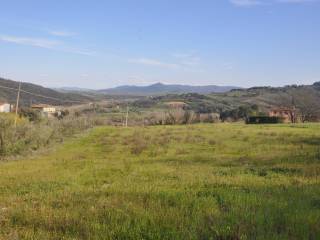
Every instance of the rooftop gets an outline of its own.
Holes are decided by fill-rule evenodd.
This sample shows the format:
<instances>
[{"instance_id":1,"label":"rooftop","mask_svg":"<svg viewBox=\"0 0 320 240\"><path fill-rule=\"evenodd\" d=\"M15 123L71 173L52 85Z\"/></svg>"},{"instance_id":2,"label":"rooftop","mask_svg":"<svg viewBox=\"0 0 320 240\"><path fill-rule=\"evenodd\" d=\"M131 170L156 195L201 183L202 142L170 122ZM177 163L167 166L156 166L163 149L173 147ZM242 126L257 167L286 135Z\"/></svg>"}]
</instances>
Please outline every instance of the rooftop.
<instances>
[{"instance_id":1,"label":"rooftop","mask_svg":"<svg viewBox=\"0 0 320 240\"><path fill-rule=\"evenodd\" d=\"M34 104L30 106L32 107L30 108L44 108L53 107L53 106L46 104Z\"/></svg>"},{"instance_id":2,"label":"rooftop","mask_svg":"<svg viewBox=\"0 0 320 240\"><path fill-rule=\"evenodd\" d=\"M0 105L9 104L8 102L1 102L0 100Z\"/></svg>"}]
</instances>

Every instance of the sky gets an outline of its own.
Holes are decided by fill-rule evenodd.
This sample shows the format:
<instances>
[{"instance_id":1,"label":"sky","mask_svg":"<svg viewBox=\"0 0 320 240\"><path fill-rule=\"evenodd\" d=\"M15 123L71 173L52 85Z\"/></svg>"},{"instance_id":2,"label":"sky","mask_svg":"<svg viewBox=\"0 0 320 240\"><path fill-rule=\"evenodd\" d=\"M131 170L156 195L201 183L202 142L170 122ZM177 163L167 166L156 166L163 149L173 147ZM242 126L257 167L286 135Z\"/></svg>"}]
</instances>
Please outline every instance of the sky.
<instances>
[{"instance_id":1,"label":"sky","mask_svg":"<svg viewBox=\"0 0 320 240\"><path fill-rule=\"evenodd\" d=\"M49 87L76 87L96 89L107 88L122 85L146 85L158 82L173 84L206 85L210 84L246 87L257 86L281 86L291 84L309 84L320 80L320 0L85 0L72 1L68 0L0 0L1 5L0 24L0 76L18 81L30 82Z\"/></svg>"}]
</instances>

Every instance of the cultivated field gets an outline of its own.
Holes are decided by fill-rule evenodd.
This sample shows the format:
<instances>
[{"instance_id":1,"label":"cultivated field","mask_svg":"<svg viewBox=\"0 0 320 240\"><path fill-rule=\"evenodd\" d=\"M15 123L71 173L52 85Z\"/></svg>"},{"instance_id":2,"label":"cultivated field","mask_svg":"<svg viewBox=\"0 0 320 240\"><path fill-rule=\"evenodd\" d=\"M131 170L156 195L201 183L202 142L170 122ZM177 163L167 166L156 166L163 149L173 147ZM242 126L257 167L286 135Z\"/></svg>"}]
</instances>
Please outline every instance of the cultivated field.
<instances>
[{"instance_id":1,"label":"cultivated field","mask_svg":"<svg viewBox=\"0 0 320 240\"><path fill-rule=\"evenodd\" d=\"M208 124L204 125L139 127L126 128L108 127L95 128L87 134L75 137L59 147L40 156L0 163L0 239L231 239L320 239L320 124L300 125L272 125Z\"/></svg>"}]
</instances>

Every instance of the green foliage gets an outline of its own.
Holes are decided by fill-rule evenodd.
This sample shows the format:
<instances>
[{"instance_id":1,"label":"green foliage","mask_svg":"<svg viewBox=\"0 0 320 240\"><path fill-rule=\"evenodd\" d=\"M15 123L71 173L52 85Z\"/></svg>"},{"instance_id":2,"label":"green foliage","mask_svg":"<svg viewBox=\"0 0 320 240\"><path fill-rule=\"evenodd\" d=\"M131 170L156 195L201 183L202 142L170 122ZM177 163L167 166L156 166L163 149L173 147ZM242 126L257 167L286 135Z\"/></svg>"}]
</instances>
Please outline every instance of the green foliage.
<instances>
[{"instance_id":1,"label":"green foliage","mask_svg":"<svg viewBox=\"0 0 320 240\"><path fill-rule=\"evenodd\" d=\"M228 123L174 126L134 127L125 128L111 127L100 127L93 130L87 135L70 140L56 150L34 158L8 162L0 164L0 239L179 239L319 239L320 235L320 163L318 158L320 141L320 124L298 125L249 125Z\"/></svg>"},{"instance_id":2,"label":"green foliage","mask_svg":"<svg viewBox=\"0 0 320 240\"><path fill-rule=\"evenodd\" d=\"M6 136L10 135L10 131L12 131L10 128L13 124L14 121L11 115L5 116L7 115L1 114L0 115L0 156L3 156L6 152L6 142L8 137Z\"/></svg>"},{"instance_id":3,"label":"green foliage","mask_svg":"<svg viewBox=\"0 0 320 240\"><path fill-rule=\"evenodd\" d=\"M22 108L20 109L19 110L19 114L20 118L26 118L30 121L33 122L37 122L41 121L41 115L39 111L33 110L29 108Z\"/></svg>"},{"instance_id":4,"label":"green foliage","mask_svg":"<svg viewBox=\"0 0 320 240\"><path fill-rule=\"evenodd\" d=\"M97 119L83 116L84 117L76 117L72 116L66 117L60 120L54 119L43 119L38 116L37 113L30 111L26 111L21 114L29 118L20 118L19 117L16 128L14 124L14 115L8 114L0 114L0 159L7 157L14 156L37 150L41 148L47 147L52 143L63 141L64 138L69 137L84 130L100 124Z\"/></svg>"},{"instance_id":5,"label":"green foliage","mask_svg":"<svg viewBox=\"0 0 320 240\"><path fill-rule=\"evenodd\" d=\"M170 94L163 96L153 97L149 97L137 100L132 104L136 107L153 109L160 107L165 108L167 102L177 101L186 103L185 109L201 114L206 113L219 113L222 121L235 121L244 119L249 116L254 116L265 115L270 108L284 107L289 108L294 108L297 110L298 116L303 121L307 121L311 122L320 120L320 100L319 83L315 83L312 85L305 85L299 86L295 85L276 88L274 87L257 87L246 89L239 89L224 93L215 93L203 95L194 93L184 94Z\"/></svg>"},{"instance_id":6,"label":"green foliage","mask_svg":"<svg viewBox=\"0 0 320 240\"><path fill-rule=\"evenodd\" d=\"M247 118L246 121L247 124L270 124L283 123L283 118L279 117L271 116L273 117L265 116L251 116Z\"/></svg>"},{"instance_id":7,"label":"green foliage","mask_svg":"<svg viewBox=\"0 0 320 240\"><path fill-rule=\"evenodd\" d=\"M248 118L248 117L252 115L256 115L258 111L258 106L256 105L249 106L243 105L245 106L241 106L235 109L225 111L221 112L220 117L222 121L231 120L237 121L238 120L244 120Z\"/></svg>"}]
</instances>

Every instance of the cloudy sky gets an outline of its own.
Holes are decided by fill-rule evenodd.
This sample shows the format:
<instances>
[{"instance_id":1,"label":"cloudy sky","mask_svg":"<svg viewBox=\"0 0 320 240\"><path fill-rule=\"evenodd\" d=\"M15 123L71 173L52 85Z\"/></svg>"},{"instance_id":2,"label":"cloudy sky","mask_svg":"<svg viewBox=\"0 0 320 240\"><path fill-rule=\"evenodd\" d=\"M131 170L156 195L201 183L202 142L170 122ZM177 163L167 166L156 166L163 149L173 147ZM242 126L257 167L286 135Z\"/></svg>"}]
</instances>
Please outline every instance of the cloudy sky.
<instances>
[{"instance_id":1,"label":"cloudy sky","mask_svg":"<svg viewBox=\"0 0 320 240\"><path fill-rule=\"evenodd\" d=\"M279 86L289 84L307 84L320 80L320 1L316 0L155 0L89 0L68 1L58 0L13 0L7 1L1 0L0 27L0 76L21 81L26 81L51 87L69 86L89 88L103 88L126 84L144 85L157 82L199 85L211 84L244 86L269 85Z\"/></svg>"}]
</instances>

